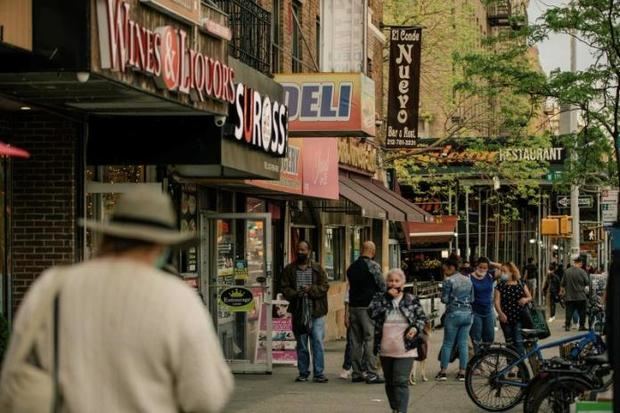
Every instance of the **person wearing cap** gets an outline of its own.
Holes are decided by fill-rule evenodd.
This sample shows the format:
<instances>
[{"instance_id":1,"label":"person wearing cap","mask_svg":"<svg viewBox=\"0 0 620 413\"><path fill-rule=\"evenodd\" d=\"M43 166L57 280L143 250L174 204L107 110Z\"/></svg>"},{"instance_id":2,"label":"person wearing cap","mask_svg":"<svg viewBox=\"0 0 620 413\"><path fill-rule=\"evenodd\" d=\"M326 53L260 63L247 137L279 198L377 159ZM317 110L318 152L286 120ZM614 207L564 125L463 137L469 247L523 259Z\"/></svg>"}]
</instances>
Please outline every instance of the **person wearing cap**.
<instances>
[{"instance_id":1,"label":"person wearing cap","mask_svg":"<svg viewBox=\"0 0 620 413\"><path fill-rule=\"evenodd\" d=\"M579 331L585 331L586 315L586 305L591 283L590 277L583 269L583 260L579 255L573 259L575 265L567 269L561 281L560 287L560 296L564 298L566 310L565 331L570 331L571 321L575 312L579 314Z\"/></svg>"},{"instance_id":2,"label":"person wearing cap","mask_svg":"<svg viewBox=\"0 0 620 413\"><path fill-rule=\"evenodd\" d=\"M194 291L179 279L168 275L159 269L166 264L170 248L193 239L194 235L176 230L176 217L170 197L157 190L141 188L121 196L108 222L84 221L83 225L102 237L96 258L72 266L54 267L44 272L27 293L16 316L13 334L5 362L0 383L0 411L11 411L11 377L27 352L36 353L39 367L50 374L58 372L61 411L98 413L121 412L222 412L233 390L233 378L225 360L209 314ZM42 313L41 324L33 323Z\"/></svg>"}]
</instances>

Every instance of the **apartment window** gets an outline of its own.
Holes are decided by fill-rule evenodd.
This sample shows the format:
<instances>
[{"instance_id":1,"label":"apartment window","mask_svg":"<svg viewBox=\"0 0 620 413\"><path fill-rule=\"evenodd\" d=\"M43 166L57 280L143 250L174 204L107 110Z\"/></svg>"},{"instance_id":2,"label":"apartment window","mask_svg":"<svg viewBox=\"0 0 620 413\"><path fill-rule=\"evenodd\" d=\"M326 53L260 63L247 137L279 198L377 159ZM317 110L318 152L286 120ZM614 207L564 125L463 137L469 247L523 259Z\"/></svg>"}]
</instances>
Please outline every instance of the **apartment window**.
<instances>
[{"instance_id":1,"label":"apartment window","mask_svg":"<svg viewBox=\"0 0 620 413\"><path fill-rule=\"evenodd\" d=\"M282 0L272 0L272 63L272 73L277 73L281 72L281 50L282 28L281 26Z\"/></svg>"},{"instance_id":2,"label":"apartment window","mask_svg":"<svg viewBox=\"0 0 620 413\"><path fill-rule=\"evenodd\" d=\"M301 29L303 23L302 20L302 5L298 0L294 0L292 5L293 19L292 48L292 72L295 73L302 72L303 68L302 61L302 36Z\"/></svg>"},{"instance_id":3,"label":"apartment window","mask_svg":"<svg viewBox=\"0 0 620 413\"><path fill-rule=\"evenodd\" d=\"M320 67L321 53L321 27L320 16L316 16L315 39L316 45L315 54L315 58L318 66Z\"/></svg>"}]
</instances>

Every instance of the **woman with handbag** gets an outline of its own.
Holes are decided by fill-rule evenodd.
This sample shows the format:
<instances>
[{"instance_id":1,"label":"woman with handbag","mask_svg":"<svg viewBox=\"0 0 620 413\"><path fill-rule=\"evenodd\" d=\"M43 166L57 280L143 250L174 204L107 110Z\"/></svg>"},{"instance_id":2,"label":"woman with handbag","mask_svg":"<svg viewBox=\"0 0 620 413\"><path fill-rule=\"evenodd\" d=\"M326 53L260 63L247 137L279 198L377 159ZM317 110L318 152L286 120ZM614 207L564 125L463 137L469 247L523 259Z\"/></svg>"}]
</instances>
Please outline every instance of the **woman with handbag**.
<instances>
[{"instance_id":1,"label":"woman with handbag","mask_svg":"<svg viewBox=\"0 0 620 413\"><path fill-rule=\"evenodd\" d=\"M368 310L369 317L375 322L375 333L374 350L375 354L380 354L380 359L385 378L385 389L393 413L407 413L409 394L408 382L414 359L417 355L417 346L422 343L422 336L427 319L417 297L403 291L406 279L405 275L401 269L391 269L387 275L387 292L377 294L370 303Z\"/></svg>"},{"instance_id":2,"label":"woman with handbag","mask_svg":"<svg viewBox=\"0 0 620 413\"><path fill-rule=\"evenodd\" d=\"M511 344L520 355L525 353L522 333L524 313L528 311L526 305L532 301L532 297L527 286L520 282L521 278L520 272L514 263L509 262L502 265L501 270L500 281L496 287L494 303L507 344Z\"/></svg>"}]
</instances>

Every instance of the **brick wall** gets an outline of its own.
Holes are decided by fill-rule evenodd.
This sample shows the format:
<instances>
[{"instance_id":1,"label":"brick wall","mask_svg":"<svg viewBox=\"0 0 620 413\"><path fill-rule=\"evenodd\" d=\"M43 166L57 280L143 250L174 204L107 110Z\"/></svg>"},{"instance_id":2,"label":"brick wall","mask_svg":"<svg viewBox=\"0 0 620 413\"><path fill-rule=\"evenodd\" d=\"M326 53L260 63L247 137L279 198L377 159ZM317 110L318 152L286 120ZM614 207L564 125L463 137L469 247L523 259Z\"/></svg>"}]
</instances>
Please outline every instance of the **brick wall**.
<instances>
[{"instance_id":1,"label":"brick wall","mask_svg":"<svg viewBox=\"0 0 620 413\"><path fill-rule=\"evenodd\" d=\"M28 150L32 156L27 160L14 160L13 165L12 218L12 243L13 297L14 309L18 306L28 288L42 271L53 265L73 263L75 258L75 154L76 138L79 132L79 126L69 120L45 114L31 113L33 114L15 114L5 117L5 126L9 125L7 139L10 143Z\"/></svg>"}]
</instances>

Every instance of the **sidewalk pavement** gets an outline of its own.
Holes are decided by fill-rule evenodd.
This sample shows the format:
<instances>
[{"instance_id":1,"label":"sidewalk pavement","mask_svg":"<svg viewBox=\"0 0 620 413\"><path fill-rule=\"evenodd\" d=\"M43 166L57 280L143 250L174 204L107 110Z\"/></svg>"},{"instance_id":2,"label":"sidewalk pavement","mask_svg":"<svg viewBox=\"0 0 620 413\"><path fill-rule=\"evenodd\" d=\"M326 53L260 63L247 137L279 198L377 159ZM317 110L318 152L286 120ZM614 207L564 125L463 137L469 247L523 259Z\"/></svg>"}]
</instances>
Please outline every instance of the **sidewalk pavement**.
<instances>
[{"instance_id":1,"label":"sidewalk pavement","mask_svg":"<svg viewBox=\"0 0 620 413\"><path fill-rule=\"evenodd\" d=\"M298 370L291 366L274 366L273 375L236 375L236 390L231 403L224 411L240 413L269 413L281 411L300 413L328 412L345 413L390 412L383 385L370 385L363 383L353 383L338 378L342 365L345 343L341 341L326 343L326 374L330 381L325 384L314 383L310 381L306 383L294 383ZM448 370L449 381L445 382L435 382L434 378L439 368L437 357L443 338L443 329L434 331L430 341L426 372L429 382L410 386L410 400L409 404L411 412L431 412L435 413L456 411L463 412L481 412L467 396L464 383L455 381L458 366L458 362L453 363ZM549 325L553 334L548 341L578 333L574 328L570 333L564 332L564 320L559 318ZM500 329L496 336L496 341L504 340ZM556 351L547 353L545 357L559 355ZM522 412L522 406L520 405L511 411Z\"/></svg>"}]
</instances>

